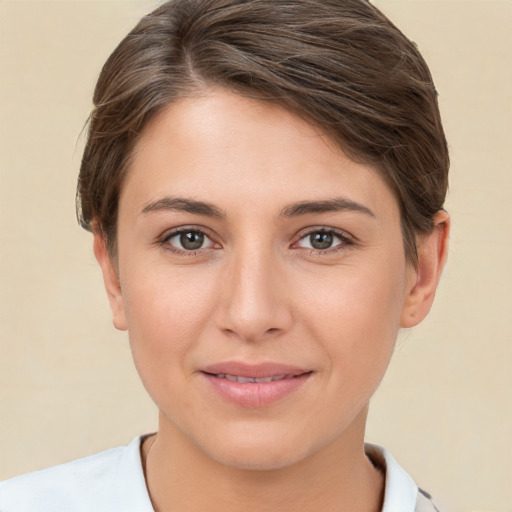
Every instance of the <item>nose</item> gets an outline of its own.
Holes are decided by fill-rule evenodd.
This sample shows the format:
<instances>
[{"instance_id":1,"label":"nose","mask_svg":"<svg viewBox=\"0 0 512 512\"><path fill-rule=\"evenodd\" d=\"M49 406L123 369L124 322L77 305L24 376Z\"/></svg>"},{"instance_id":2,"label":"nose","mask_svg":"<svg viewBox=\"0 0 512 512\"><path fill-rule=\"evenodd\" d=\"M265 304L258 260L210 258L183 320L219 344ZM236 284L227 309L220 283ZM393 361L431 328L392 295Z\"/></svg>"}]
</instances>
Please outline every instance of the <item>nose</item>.
<instances>
[{"instance_id":1,"label":"nose","mask_svg":"<svg viewBox=\"0 0 512 512\"><path fill-rule=\"evenodd\" d=\"M292 323L292 313L285 276L283 270L270 249L266 251L260 248L241 252L233 257L228 265L221 284L220 298L217 309L217 325L224 332L245 341L255 342L270 337L274 337L289 330Z\"/></svg>"}]
</instances>

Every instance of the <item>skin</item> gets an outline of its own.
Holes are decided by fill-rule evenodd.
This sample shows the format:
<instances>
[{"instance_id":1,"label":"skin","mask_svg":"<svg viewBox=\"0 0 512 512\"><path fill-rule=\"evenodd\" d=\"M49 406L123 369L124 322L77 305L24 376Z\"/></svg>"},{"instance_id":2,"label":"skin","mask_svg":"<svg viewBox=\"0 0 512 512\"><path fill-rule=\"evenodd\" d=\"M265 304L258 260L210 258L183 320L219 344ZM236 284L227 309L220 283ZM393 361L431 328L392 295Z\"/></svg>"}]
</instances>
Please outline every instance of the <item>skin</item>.
<instances>
[{"instance_id":1,"label":"skin","mask_svg":"<svg viewBox=\"0 0 512 512\"><path fill-rule=\"evenodd\" d=\"M112 262L99 229L94 232L95 254L101 266L116 328L128 330L134 359L144 385L159 408L159 433L143 446L148 488L156 511L184 510L379 511L382 505L383 477L365 456L363 446L368 403L386 371L400 327L410 327L421 321L429 311L446 255L449 220L445 212L436 214L433 232L420 240L418 268L409 265L404 253L398 206L393 194L374 168L351 161L321 131L282 108L215 89L174 102L151 121L142 134L119 201L118 258ZM311 372L305 383L294 392L265 407L247 408L227 401L215 392L200 371L205 365L232 360L248 363L275 362L296 366ZM206 235L199 250L187 250L175 228ZM176 198L206 202L216 210L183 211ZM326 233L330 247L313 249L310 234ZM304 202L320 202L323 208L301 208L296 206ZM325 204L336 197L338 207Z\"/></svg>"}]
</instances>

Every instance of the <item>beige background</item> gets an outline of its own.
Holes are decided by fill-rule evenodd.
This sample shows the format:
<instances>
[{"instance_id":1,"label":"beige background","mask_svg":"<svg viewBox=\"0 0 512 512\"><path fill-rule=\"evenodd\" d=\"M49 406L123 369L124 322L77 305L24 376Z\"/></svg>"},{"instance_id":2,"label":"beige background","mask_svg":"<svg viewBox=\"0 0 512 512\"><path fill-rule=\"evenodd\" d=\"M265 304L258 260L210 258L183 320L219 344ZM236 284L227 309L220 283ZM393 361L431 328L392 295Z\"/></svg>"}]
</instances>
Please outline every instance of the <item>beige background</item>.
<instances>
[{"instance_id":1,"label":"beige background","mask_svg":"<svg viewBox=\"0 0 512 512\"><path fill-rule=\"evenodd\" d=\"M77 227L74 216L74 189L83 141L78 138L90 107L93 86L104 59L140 16L155 5L156 1L0 1L0 473L0 479L128 442L136 435L156 428L156 413L135 375L126 337L113 330L100 276L92 254L90 236ZM512 314L512 139L512 1L463 1L383 0L375 2L420 46L435 75L453 160L448 208L454 218L450 260L432 314L420 328L402 334L391 368L374 400L368 430L368 439L386 446L422 486L434 493L449 511L512 512L512 340L510 321Z\"/></svg>"}]
</instances>

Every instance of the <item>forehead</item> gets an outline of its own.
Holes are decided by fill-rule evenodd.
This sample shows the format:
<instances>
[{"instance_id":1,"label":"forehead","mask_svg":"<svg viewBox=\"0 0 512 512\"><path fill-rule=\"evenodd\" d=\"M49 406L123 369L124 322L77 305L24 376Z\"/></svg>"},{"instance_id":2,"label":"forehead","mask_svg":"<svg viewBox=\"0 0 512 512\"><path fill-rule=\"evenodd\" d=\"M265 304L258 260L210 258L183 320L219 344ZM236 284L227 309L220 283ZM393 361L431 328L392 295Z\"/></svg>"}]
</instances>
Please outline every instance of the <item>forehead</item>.
<instances>
[{"instance_id":1,"label":"forehead","mask_svg":"<svg viewBox=\"0 0 512 512\"><path fill-rule=\"evenodd\" d=\"M373 166L356 163L346 156L324 132L298 116L276 105L247 98L222 90L211 90L197 96L183 98L172 103L161 112L147 125L137 144L121 198L130 195L130 203L136 202L140 207L144 201L154 201L160 195L182 195L205 198L217 203L226 203L225 207L250 206L258 210L273 203L277 208L284 203L310 199L325 199L333 196L348 195L350 200L397 206L393 193Z\"/></svg>"}]
</instances>

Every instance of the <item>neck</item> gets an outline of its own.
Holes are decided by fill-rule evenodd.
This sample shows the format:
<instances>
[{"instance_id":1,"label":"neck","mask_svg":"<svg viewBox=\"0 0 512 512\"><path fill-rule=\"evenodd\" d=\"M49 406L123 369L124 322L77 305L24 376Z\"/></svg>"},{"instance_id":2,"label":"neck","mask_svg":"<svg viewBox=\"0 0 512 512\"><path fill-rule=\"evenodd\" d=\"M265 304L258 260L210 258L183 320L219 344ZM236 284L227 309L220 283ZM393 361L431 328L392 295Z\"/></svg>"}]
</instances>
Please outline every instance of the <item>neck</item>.
<instances>
[{"instance_id":1,"label":"neck","mask_svg":"<svg viewBox=\"0 0 512 512\"><path fill-rule=\"evenodd\" d=\"M360 425L353 425L337 439L308 457L293 464L279 469L266 470L249 470L230 467L213 460L173 428L161 428L156 436L146 439L141 451L145 467L147 484L151 499L156 512L169 512L177 510L188 512L230 512L248 509L254 512L264 512L276 510L283 512L313 512L324 511L379 512L383 501L384 477L371 463L364 453L363 444L365 413L362 422L362 436Z\"/></svg>"}]
</instances>

